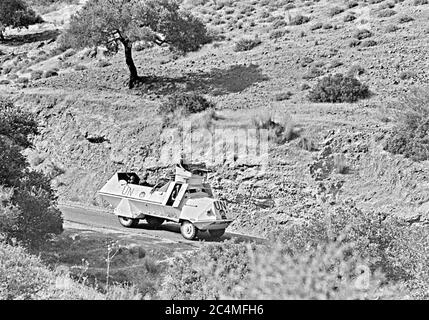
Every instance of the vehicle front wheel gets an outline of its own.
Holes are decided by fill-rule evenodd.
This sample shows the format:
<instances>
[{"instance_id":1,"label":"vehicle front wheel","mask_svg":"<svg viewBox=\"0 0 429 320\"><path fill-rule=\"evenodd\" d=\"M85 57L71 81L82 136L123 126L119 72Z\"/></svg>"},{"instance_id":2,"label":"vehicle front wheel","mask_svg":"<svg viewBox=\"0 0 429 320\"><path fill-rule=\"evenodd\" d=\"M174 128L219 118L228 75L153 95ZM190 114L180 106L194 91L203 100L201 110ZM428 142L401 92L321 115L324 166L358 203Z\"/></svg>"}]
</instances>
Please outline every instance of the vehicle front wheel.
<instances>
[{"instance_id":1,"label":"vehicle front wheel","mask_svg":"<svg viewBox=\"0 0 429 320\"><path fill-rule=\"evenodd\" d=\"M137 226L139 222L139 219L128 218L126 217L119 216L118 218L121 225L125 227L130 228Z\"/></svg>"},{"instance_id":2,"label":"vehicle front wheel","mask_svg":"<svg viewBox=\"0 0 429 320\"><path fill-rule=\"evenodd\" d=\"M156 228L161 226L165 220L161 218L149 216L146 216L146 220L148 224L152 227Z\"/></svg>"},{"instance_id":3,"label":"vehicle front wheel","mask_svg":"<svg viewBox=\"0 0 429 320\"><path fill-rule=\"evenodd\" d=\"M208 230L209 233L211 237L215 238L219 238L223 236L225 232L225 229L216 229L214 230Z\"/></svg>"},{"instance_id":4,"label":"vehicle front wheel","mask_svg":"<svg viewBox=\"0 0 429 320\"><path fill-rule=\"evenodd\" d=\"M187 221L183 221L181 224L181 233L184 238L188 240L192 240L196 237L197 231L197 229L191 222Z\"/></svg>"}]
</instances>

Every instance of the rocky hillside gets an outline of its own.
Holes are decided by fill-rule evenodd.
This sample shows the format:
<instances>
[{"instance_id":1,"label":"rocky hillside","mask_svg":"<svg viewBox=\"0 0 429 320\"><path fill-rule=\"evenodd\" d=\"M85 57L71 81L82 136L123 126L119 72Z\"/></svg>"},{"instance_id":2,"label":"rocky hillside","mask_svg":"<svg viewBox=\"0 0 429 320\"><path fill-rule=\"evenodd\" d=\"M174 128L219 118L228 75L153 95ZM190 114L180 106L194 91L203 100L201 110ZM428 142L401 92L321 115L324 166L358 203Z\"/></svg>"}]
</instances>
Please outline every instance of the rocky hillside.
<instances>
[{"instance_id":1,"label":"rocky hillside","mask_svg":"<svg viewBox=\"0 0 429 320\"><path fill-rule=\"evenodd\" d=\"M165 142L160 138L164 129L158 108L171 94L179 92L199 92L215 103L217 116L212 122L217 129L252 126L255 118L268 114L288 116L286 125L292 127L297 136L286 142L271 141L268 167L264 171L257 165L228 161L218 166L210 177L217 195L228 201L237 220L232 227L237 231L266 235L290 221L310 217L313 213L353 204L365 210L376 210L385 215L400 215L412 222L429 222L428 161L414 162L399 155L393 155L383 150L384 141L395 123L389 107L399 97L409 94L411 87L427 87L429 78L429 4L424 1L251 1L184 1L184 5L208 24L217 40L198 51L181 57L161 47L147 47L142 43L135 47L135 58L140 74L149 77L150 81L133 90L126 89L127 71L121 51L115 56L107 56L102 50L64 51L59 48L56 39L63 26L51 22L20 32L12 30L7 34L9 41L0 44L1 60L0 92L39 115L42 134L36 139L36 149L27 151L33 167L45 170L55 176L60 199L95 205L103 205L95 193L115 171L151 169L154 179L165 168L156 166L160 148ZM308 101L308 92L323 76L336 73L351 74L369 86L372 96L357 103L313 103ZM242 51L242 43L252 43L252 49Z\"/></svg>"}]
</instances>

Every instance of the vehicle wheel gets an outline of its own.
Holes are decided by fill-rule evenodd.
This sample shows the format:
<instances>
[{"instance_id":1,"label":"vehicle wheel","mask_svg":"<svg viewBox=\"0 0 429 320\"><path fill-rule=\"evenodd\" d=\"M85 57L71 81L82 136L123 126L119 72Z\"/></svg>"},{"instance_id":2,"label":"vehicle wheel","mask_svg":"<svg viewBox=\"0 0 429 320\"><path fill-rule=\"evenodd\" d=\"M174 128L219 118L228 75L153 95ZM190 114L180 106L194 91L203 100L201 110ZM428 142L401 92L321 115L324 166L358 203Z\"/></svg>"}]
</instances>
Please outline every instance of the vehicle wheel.
<instances>
[{"instance_id":1,"label":"vehicle wheel","mask_svg":"<svg viewBox=\"0 0 429 320\"><path fill-rule=\"evenodd\" d=\"M165 220L161 218L149 216L146 216L146 220L148 224L152 227L156 227L154 228L161 226Z\"/></svg>"},{"instance_id":2,"label":"vehicle wheel","mask_svg":"<svg viewBox=\"0 0 429 320\"><path fill-rule=\"evenodd\" d=\"M224 235L225 231L225 229L216 229L214 230L208 230L209 233L211 237L215 238L219 238Z\"/></svg>"},{"instance_id":3,"label":"vehicle wheel","mask_svg":"<svg viewBox=\"0 0 429 320\"><path fill-rule=\"evenodd\" d=\"M139 219L128 218L126 217L119 216L118 218L121 225L128 228L134 227L138 225L139 221Z\"/></svg>"},{"instance_id":4,"label":"vehicle wheel","mask_svg":"<svg viewBox=\"0 0 429 320\"><path fill-rule=\"evenodd\" d=\"M181 233L184 238L188 240L192 240L196 237L197 231L197 229L191 222L187 221L183 221L181 225Z\"/></svg>"}]
</instances>

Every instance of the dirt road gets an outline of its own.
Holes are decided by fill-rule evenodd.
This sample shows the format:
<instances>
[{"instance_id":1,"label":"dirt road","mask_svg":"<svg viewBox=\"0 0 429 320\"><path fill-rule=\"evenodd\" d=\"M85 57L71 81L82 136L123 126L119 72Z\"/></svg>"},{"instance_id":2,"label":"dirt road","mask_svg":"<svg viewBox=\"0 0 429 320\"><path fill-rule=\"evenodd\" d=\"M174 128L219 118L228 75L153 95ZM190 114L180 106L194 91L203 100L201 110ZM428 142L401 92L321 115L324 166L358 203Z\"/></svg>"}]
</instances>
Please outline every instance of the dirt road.
<instances>
[{"instance_id":1,"label":"dirt road","mask_svg":"<svg viewBox=\"0 0 429 320\"><path fill-rule=\"evenodd\" d=\"M218 240L211 239L208 233L200 233L197 239L193 241L186 240L181 236L179 224L171 223L165 223L160 227L156 229L152 228L143 221L135 228L125 228L120 225L116 216L110 213L65 205L60 205L59 207L63 214L65 228L82 229L98 229L99 231L127 233L130 238L136 237L141 241L145 239L151 243L156 242L180 244L189 248L197 248L204 244L217 241L220 242L226 239L236 238L242 241L254 241L263 242L265 239L235 233L227 233Z\"/></svg>"}]
</instances>

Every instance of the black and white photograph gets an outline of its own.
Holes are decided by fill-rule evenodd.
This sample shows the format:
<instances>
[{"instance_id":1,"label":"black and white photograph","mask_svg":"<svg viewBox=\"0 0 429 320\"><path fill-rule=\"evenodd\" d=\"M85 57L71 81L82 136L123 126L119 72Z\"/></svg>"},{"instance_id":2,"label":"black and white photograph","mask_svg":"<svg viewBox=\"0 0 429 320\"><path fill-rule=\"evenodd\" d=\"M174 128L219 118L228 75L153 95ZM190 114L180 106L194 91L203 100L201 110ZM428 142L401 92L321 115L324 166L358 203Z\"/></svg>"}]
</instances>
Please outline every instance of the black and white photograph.
<instances>
[{"instance_id":1,"label":"black and white photograph","mask_svg":"<svg viewBox=\"0 0 429 320\"><path fill-rule=\"evenodd\" d=\"M66 300L141 301L123 309L123 313L139 307L154 319L182 319L280 316L288 307L268 302L298 300L429 300L429 0L0 0L0 300L62 301Z\"/></svg>"}]
</instances>

